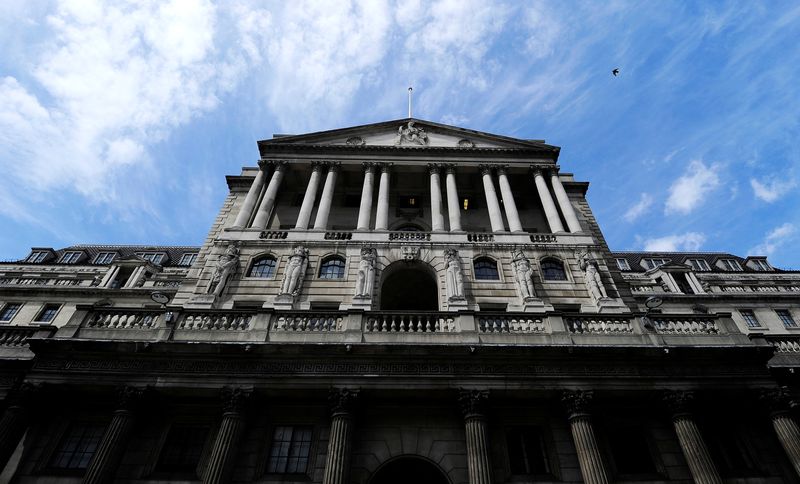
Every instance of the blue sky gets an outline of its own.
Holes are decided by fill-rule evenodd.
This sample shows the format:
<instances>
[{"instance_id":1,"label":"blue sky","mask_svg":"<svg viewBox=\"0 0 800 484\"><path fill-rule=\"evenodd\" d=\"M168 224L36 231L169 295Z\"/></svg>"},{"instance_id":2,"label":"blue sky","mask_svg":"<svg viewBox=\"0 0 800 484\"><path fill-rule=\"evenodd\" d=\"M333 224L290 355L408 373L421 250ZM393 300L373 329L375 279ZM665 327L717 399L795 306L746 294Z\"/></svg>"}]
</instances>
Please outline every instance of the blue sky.
<instances>
[{"instance_id":1,"label":"blue sky","mask_svg":"<svg viewBox=\"0 0 800 484\"><path fill-rule=\"evenodd\" d=\"M257 160L256 141L278 133L302 133L405 117L406 87L415 86L415 117L511 136L542 139L561 147L561 168L591 183L588 197L612 250L696 250L768 255L775 265L800 269L800 5L796 2L571 2L403 1L262 3L236 0L217 4L201 1L126 3L1 1L0 7L0 259L22 258L31 246L64 246L75 243L201 244L227 190L224 177ZM619 77L610 76L614 66L622 69Z\"/></svg>"}]
</instances>

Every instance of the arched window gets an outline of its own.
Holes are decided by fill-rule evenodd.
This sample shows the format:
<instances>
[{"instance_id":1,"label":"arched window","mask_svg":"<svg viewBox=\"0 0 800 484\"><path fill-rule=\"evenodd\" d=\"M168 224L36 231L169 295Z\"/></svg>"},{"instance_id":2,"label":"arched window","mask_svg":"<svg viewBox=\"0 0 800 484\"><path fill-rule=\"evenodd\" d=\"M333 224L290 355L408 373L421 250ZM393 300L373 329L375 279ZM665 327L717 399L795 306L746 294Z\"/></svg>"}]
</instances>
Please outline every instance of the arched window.
<instances>
[{"instance_id":1,"label":"arched window","mask_svg":"<svg viewBox=\"0 0 800 484\"><path fill-rule=\"evenodd\" d=\"M333 256L323 260L320 268L319 277L323 279L339 279L344 278L345 272L345 260L341 257L337 256Z\"/></svg>"},{"instance_id":2,"label":"arched window","mask_svg":"<svg viewBox=\"0 0 800 484\"><path fill-rule=\"evenodd\" d=\"M541 267L544 280L564 281L568 279L563 264L560 260L553 258L548 258L541 261Z\"/></svg>"},{"instance_id":3,"label":"arched window","mask_svg":"<svg viewBox=\"0 0 800 484\"><path fill-rule=\"evenodd\" d=\"M248 277L265 278L271 278L274 276L276 267L276 259L271 256L263 256L263 257L256 259L252 265L248 273Z\"/></svg>"},{"instance_id":4,"label":"arched window","mask_svg":"<svg viewBox=\"0 0 800 484\"><path fill-rule=\"evenodd\" d=\"M487 257L481 257L474 260L474 269L475 279L480 280L499 280L499 274L497 265L495 261Z\"/></svg>"}]
</instances>

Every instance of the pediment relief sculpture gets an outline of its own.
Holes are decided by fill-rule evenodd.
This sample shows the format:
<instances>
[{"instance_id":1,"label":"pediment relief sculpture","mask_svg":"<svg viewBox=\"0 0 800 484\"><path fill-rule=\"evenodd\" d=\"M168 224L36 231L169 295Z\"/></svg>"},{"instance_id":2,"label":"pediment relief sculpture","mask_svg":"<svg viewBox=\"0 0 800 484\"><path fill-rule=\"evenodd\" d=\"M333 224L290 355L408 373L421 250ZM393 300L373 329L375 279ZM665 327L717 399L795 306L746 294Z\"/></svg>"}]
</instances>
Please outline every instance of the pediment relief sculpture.
<instances>
[{"instance_id":1,"label":"pediment relief sculpture","mask_svg":"<svg viewBox=\"0 0 800 484\"><path fill-rule=\"evenodd\" d=\"M401 125L398 130L394 145L399 146L405 144L411 144L424 146L429 144L429 139L427 134L422 127L416 127L414 121L409 121L406 126Z\"/></svg>"}]
</instances>

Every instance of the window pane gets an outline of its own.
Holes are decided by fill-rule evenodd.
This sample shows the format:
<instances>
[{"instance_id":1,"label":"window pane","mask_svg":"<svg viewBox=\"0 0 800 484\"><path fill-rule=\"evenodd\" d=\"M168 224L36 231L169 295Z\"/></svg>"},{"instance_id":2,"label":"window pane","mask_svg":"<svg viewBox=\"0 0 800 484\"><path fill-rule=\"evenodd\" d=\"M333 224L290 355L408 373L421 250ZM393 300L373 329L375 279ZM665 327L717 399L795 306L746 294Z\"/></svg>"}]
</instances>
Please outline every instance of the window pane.
<instances>
[{"instance_id":1,"label":"window pane","mask_svg":"<svg viewBox=\"0 0 800 484\"><path fill-rule=\"evenodd\" d=\"M563 264L559 261L551 259L544 260L541 264L544 280L567 280L566 274L563 267Z\"/></svg>"},{"instance_id":2,"label":"window pane","mask_svg":"<svg viewBox=\"0 0 800 484\"><path fill-rule=\"evenodd\" d=\"M483 258L475 261L474 266L475 274L475 278L479 280L499 280L499 275L497 265L493 260Z\"/></svg>"},{"instance_id":3,"label":"window pane","mask_svg":"<svg viewBox=\"0 0 800 484\"><path fill-rule=\"evenodd\" d=\"M625 259L616 259L616 261L617 265L620 270L630 270L630 267L627 260Z\"/></svg>"},{"instance_id":4,"label":"window pane","mask_svg":"<svg viewBox=\"0 0 800 484\"><path fill-rule=\"evenodd\" d=\"M254 263L250 270L249 277L267 278L271 278L275 272L276 260L273 258L269 257L258 260Z\"/></svg>"},{"instance_id":5,"label":"window pane","mask_svg":"<svg viewBox=\"0 0 800 484\"><path fill-rule=\"evenodd\" d=\"M93 423L72 423L64 435L56 450L51 458L49 466L52 468L65 469L86 469L92 457L98 446L106 426Z\"/></svg>"},{"instance_id":6,"label":"window pane","mask_svg":"<svg viewBox=\"0 0 800 484\"><path fill-rule=\"evenodd\" d=\"M527 474L546 474L550 472L543 440L541 429L537 427L515 427L508 430L506 434L506 440L510 469L511 473L516 475Z\"/></svg>"},{"instance_id":7,"label":"window pane","mask_svg":"<svg viewBox=\"0 0 800 484\"><path fill-rule=\"evenodd\" d=\"M157 465L157 470L175 472L182 472L193 473L199 464L209 431L209 427L204 425L197 425L180 424L171 426Z\"/></svg>"},{"instance_id":8,"label":"window pane","mask_svg":"<svg viewBox=\"0 0 800 484\"><path fill-rule=\"evenodd\" d=\"M39 314L35 321L40 322L51 322L54 318L60 307L60 304L46 304Z\"/></svg>"},{"instance_id":9,"label":"window pane","mask_svg":"<svg viewBox=\"0 0 800 484\"><path fill-rule=\"evenodd\" d=\"M751 310L740 310L740 314L741 314L745 322L748 327L752 327L756 328L761 326L753 311Z\"/></svg>"},{"instance_id":10,"label":"window pane","mask_svg":"<svg viewBox=\"0 0 800 484\"><path fill-rule=\"evenodd\" d=\"M277 426L274 431L271 450L267 467L267 473L304 473L307 469L311 446L312 429L308 427Z\"/></svg>"},{"instance_id":11,"label":"window pane","mask_svg":"<svg viewBox=\"0 0 800 484\"><path fill-rule=\"evenodd\" d=\"M18 303L7 303L0 314L0 321L6 322L11 321L23 304Z\"/></svg>"},{"instance_id":12,"label":"window pane","mask_svg":"<svg viewBox=\"0 0 800 484\"><path fill-rule=\"evenodd\" d=\"M337 258L332 258L323 262L320 271L320 278L327 279L339 279L344 277L345 267L345 263L343 259Z\"/></svg>"},{"instance_id":13,"label":"window pane","mask_svg":"<svg viewBox=\"0 0 800 484\"><path fill-rule=\"evenodd\" d=\"M797 325L793 318L791 314L788 310L775 310L785 327L789 328L793 328L797 327Z\"/></svg>"}]
</instances>

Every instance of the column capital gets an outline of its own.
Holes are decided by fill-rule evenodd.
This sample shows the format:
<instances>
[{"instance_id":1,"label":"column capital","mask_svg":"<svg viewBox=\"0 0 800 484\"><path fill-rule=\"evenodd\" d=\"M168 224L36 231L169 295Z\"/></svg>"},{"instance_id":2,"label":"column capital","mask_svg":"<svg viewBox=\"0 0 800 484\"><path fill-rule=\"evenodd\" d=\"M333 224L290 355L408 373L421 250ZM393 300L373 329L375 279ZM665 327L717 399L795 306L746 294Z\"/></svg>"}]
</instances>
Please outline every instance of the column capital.
<instances>
[{"instance_id":1,"label":"column capital","mask_svg":"<svg viewBox=\"0 0 800 484\"><path fill-rule=\"evenodd\" d=\"M501 164L499 165L495 165L498 175L506 175L508 171L509 167L509 165L505 164Z\"/></svg>"},{"instance_id":2,"label":"column capital","mask_svg":"<svg viewBox=\"0 0 800 484\"><path fill-rule=\"evenodd\" d=\"M341 167L341 162L337 161L328 161L330 162L326 162L326 163L328 167L328 171L339 171Z\"/></svg>"},{"instance_id":3,"label":"column capital","mask_svg":"<svg viewBox=\"0 0 800 484\"><path fill-rule=\"evenodd\" d=\"M580 417L589 415L589 411L594 397L593 391L589 390L564 390L561 394L561 400L565 407L568 415L569 420Z\"/></svg>"},{"instance_id":4,"label":"column capital","mask_svg":"<svg viewBox=\"0 0 800 484\"><path fill-rule=\"evenodd\" d=\"M435 163L431 163L427 164L427 166L430 175L431 174L437 174L439 173L442 166L441 164Z\"/></svg>"},{"instance_id":5,"label":"column capital","mask_svg":"<svg viewBox=\"0 0 800 484\"><path fill-rule=\"evenodd\" d=\"M662 396L662 399L670 410L674 419L684 416L690 415L694 405L695 395L694 391L682 390L665 390Z\"/></svg>"},{"instance_id":6,"label":"column capital","mask_svg":"<svg viewBox=\"0 0 800 484\"><path fill-rule=\"evenodd\" d=\"M456 169L456 165L452 163L444 163L446 164L441 164L441 165L445 170L447 174L455 174Z\"/></svg>"},{"instance_id":7,"label":"column capital","mask_svg":"<svg viewBox=\"0 0 800 484\"><path fill-rule=\"evenodd\" d=\"M130 412L135 411L149 388L143 387L127 385L123 385L116 388L117 399L117 410L122 410Z\"/></svg>"},{"instance_id":8,"label":"column capital","mask_svg":"<svg viewBox=\"0 0 800 484\"><path fill-rule=\"evenodd\" d=\"M220 390L220 396L222 400L224 413L242 413L248 400L252 393L250 389L246 388L226 386Z\"/></svg>"},{"instance_id":9,"label":"column capital","mask_svg":"<svg viewBox=\"0 0 800 484\"><path fill-rule=\"evenodd\" d=\"M389 162L385 162L387 163L376 163L376 166L379 166L382 173L385 173L390 171L393 165L393 163Z\"/></svg>"},{"instance_id":10,"label":"column capital","mask_svg":"<svg viewBox=\"0 0 800 484\"><path fill-rule=\"evenodd\" d=\"M550 170L546 168L541 166L531 165L530 170L533 176L535 177L540 176L544 177L549 171Z\"/></svg>"},{"instance_id":11,"label":"column capital","mask_svg":"<svg viewBox=\"0 0 800 484\"><path fill-rule=\"evenodd\" d=\"M12 388L7 398L8 400L8 407L27 407L31 404L34 403L44 390L44 384L40 383L20 382Z\"/></svg>"},{"instance_id":12,"label":"column capital","mask_svg":"<svg viewBox=\"0 0 800 484\"><path fill-rule=\"evenodd\" d=\"M798 403L793 397L788 387L784 386L779 387L759 390L759 399L761 402L768 410L771 415L776 415L789 413L790 410L798 407Z\"/></svg>"},{"instance_id":13,"label":"column capital","mask_svg":"<svg viewBox=\"0 0 800 484\"><path fill-rule=\"evenodd\" d=\"M332 415L343 414L348 414L352 413L360 395L360 389L356 388L348 388L331 388L329 392L328 399Z\"/></svg>"},{"instance_id":14,"label":"column capital","mask_svg":"<svg viewBox=\"0 0 800 484\"><path fill-rule=\"evenodd\" d=\"M470 389L460 388L459 390L458 401L465 420L471 417L482 416L486 413L486 409L488 402L489 390L481 389Z\"/></svg>"},{"instance_id":15,"label":"column capital","mask_svg":"<svg viewBox=\"0 0 800 484\"><path fill-rule=\"evenodd\" d=\"M493 167L495 166L487 164L483 164L478 166L481 175L487 175L487 174L491 175Z\"/></svg>"},{"instance_id":16,"label":"column capital","mask_svg":"<svg viewBox=\"0 0 800 484\"><path fill-rule=\"evenodd\" d=\"M272 166L274 170L278 171L279 170L283 170L288 163L288 161L286 160L263 159L258 162L260 169L264 170L271 166Z\"/></svg>"},{"instance_id":17,"label":"column capital","mask_svg":"<svg viewBox=\"0 0 800 484\"><path fill-rule=\"evenodd\" d=\"M323 161L313 161L311 162L312 172L320 172L326 167L326 163Z\"/></svg>"},{"instance_id":18,"label":"column capital","mask_svg":"<svg viewBox=\"0 0 800 484\"><path fill-rule=\"evenodd\" d=\"M376 166L376 162L362 162L362 166L365 172L369 172L374 170Z\"/></svg>"}]
</instances>

